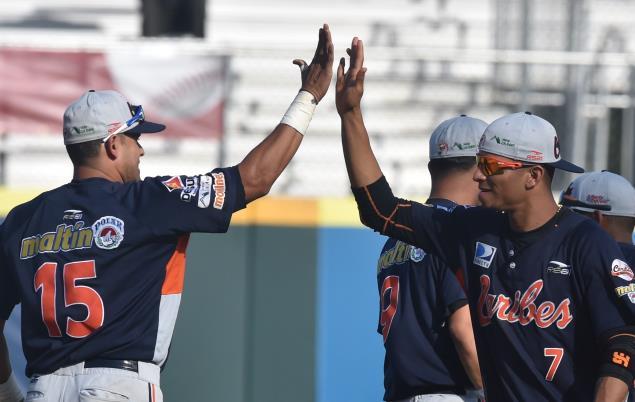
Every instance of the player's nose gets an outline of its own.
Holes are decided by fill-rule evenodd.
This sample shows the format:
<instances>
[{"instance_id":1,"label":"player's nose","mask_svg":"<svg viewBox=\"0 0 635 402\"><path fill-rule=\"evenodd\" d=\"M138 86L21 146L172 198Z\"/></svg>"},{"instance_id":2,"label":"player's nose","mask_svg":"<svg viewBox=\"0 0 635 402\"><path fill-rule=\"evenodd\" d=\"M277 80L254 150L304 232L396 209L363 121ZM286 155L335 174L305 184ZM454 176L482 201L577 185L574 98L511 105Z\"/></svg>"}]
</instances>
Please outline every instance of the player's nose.
<instances>
[{"instance_id":1,"label":"player's nose","mask_svg":"<svg viewBox=\"0 0 635 402\"><path fill-rule=\"evenodd\" d=\"M486 180L486 177L478 167L477 167L474 172L473 176L473 180L480 183Z\"/></svg>"}]
</instances>

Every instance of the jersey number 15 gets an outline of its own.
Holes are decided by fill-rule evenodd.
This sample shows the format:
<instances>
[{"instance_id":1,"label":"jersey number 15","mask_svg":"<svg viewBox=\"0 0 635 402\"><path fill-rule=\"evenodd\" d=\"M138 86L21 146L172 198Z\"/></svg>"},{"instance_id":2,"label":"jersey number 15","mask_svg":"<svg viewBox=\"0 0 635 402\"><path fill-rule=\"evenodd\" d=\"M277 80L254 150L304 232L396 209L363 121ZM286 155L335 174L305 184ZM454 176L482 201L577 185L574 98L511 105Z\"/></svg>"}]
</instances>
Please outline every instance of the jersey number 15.
<instances>
[{"instance_id":1,"label":"jersey number 15","mask_svg":"<svg viewBox=\"0 0 635 402\"><path fill-rule=\"evenodd\" d=\"M104 304L98 292L89 286L76 285L77 280L96 278L95 260L68 263L63 266L63 287L65 308L74 305L84 305L87 310L87 318L81 321L77 321L67 316L66 321L66 335L75 338L85 338L103 325L104 317ZM56 294L58 290L58 284L56 280L57 263L49 262L41 265L36 272L34 279L34 286L35 292L41 291L40 298L42 319L48 331L49 337L61 337L62 333L57 319L56 304Z\"/></svg>"}]
</instances>

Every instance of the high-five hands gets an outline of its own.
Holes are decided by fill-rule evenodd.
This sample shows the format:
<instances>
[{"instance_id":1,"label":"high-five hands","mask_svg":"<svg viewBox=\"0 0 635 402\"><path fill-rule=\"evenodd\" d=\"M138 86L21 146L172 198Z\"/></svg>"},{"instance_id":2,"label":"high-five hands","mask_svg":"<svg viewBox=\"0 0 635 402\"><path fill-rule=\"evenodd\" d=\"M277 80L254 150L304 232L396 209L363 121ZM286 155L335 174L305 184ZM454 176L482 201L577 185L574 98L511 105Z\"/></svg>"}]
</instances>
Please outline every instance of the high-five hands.
<instances>
[{"instance_id":1,"label":"high-five hands","mask_svg":"<svg viewBox=\"0 0 635 402\"><path fill-rule=\"evenodd\" d=\"M338 112L341 116L349 112L359 111L362 96L364 89L364 82L365 74L367 69L363 67L364 55L363 42L355 36L351 44L351 48L347 49L347 53L350 57L350 64L348 70L344 74L345 62L344 56L340 60L337 71L336 94L336 107Z\"/></svg>"},{"instance_id":2,"label":"high-five hands","mask_svg":"<svg viewBox=\"0 0 635 402\"><path fill-rule=\"evenodd\" d=\"M332 69L334 57L334 50L331 35L328 24L324 24L319 31L319 41L313 58L309 66L303 59L295 59L292 63L299 66L301 71L302 87L301 89L310 93L315 97L317 103L324 97L328 90L332 77L333 73Z\"/></svg>"}]
</instances>

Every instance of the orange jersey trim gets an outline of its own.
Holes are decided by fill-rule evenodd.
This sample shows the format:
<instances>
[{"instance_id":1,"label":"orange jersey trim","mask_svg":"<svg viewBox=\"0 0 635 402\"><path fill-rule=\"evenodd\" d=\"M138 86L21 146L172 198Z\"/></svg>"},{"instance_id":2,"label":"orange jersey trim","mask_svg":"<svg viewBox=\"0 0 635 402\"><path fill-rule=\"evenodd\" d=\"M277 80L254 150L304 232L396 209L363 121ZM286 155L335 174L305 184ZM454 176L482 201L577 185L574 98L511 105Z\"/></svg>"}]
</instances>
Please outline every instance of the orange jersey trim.
<instances>
[{"instance_id":1,"label":"orange jersey trim","mask_svg":"<svg viewBox=\"0 0 635 402\"><path fill-rule=\"evenodd\" d=\"M385 217L379 210L376 205L369 191L367 186L364 186L364 190L367 197L374 211L378 217L385 221L382 231L382 233L385 233L387 229L389 224L391 224L398 228L402 229L407 231L414 232L414 230L407 226L395 223L392 219L397 212L399 208L407 208L411 207L411 204L397 204L392 212L389 217Z\"/></svg>"},{"instance_id":2,"label":"orange jersey trim","mask_svg":"<svg viewBox=\"0 0 635 402\"><path fill-rule=\"evenodd\" d=\"M189 239L189 234L179 236L179 238L176 249L166 265L166 274L161 292L162 295L176 294L180 294L183 290L185 270L186 270L186 250Z\"/></svg>"}]
</instances>

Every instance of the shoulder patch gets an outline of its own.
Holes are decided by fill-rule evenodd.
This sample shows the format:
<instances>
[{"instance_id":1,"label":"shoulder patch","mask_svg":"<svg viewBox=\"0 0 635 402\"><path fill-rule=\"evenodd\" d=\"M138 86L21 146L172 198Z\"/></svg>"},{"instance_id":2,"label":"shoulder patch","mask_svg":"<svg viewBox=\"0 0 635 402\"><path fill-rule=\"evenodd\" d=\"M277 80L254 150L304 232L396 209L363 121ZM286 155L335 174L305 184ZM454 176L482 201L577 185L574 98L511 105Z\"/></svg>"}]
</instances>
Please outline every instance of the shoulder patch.
<instances>
[{"instance_id":1,"label":"shoulder patch","mask_svg":"<svg viewBox=\"0 0 635 402\"><path fill-rule=\"evenodd\" d=\"M162 181L162 184L171 192L175 190L183 189L184 187L183 183L180 178L179 176L174 176L164 181Z\"/></svg>"},{"instance_id":2,"label":"shoulder patch","mask_svg":"<svg viewBox=\"0 0 635 402\"><path fill-rule=\"evenodd\" d=\"M197 206L200 208L208 208L210 204L212 184L212 177L205 175L201 175L199 183L200 183L198 195L198 199Z\"/></svg>"},{"instance_id":3,"label":"shoulder patch","mask_svg":"<svg viewBox=\"0 0 635 402\"><path fill-rule=\"evenodd\" d=\"M213 207L219 210L223 208L225 200L225 193L226 189L225 178L224 173L220 172L221 173L212 173L212 177L214 178L214 182L213 189L215 194L214 196Z\"/></svg>"},{"instance_id":4,"label":"shoulder patch","mask_svg":"<svg viewBox=\"0 0 635 402\"><path fill-rule=\"evenodd\" d=\"M627 281L632 281L635 277L634 273L627 263L619 259L614 259L611 265L611 276L615 276Z\"/></svg>"}]
</instances>

